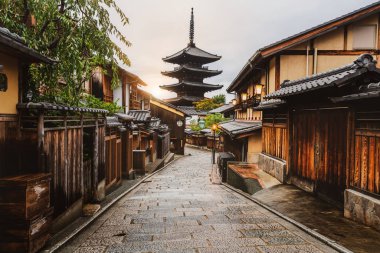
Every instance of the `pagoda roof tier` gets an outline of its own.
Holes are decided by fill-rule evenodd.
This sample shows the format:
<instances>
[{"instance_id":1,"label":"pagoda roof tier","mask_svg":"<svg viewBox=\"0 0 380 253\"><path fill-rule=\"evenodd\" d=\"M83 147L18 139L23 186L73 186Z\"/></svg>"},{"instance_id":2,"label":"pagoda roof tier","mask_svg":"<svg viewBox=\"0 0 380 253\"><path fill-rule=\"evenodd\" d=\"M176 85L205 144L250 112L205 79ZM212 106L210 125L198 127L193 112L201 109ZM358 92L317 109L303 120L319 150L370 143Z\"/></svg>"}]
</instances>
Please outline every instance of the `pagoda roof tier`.
<instances>
[{"instance_id":1,"label":"pagoda roof tier","mask_svg":"<svg viewBox=\"0 0 380 253\"><path fill-rule=\"evenodd\" d=\"M181 79L180 78L189 76L191 77L206 78L218 75L222 73L222 71L216 70L211 70L204 68L200 68L185 66L181 66L171 71L166 71L162 72L162 74L170 77Z\"/></svg>"},{"instance_id":2,"label":"pagoda roof tier","mask_svg":"<svg viewBox=\"0 0 380 253\"><path fill-rule=\"evenodd\" d=\"M181 64L189 62L195 62L203 64L211 63L217 61L221 59L221 56L215 55L207 52L201 49L200 49L194 45L189 45L189 46L170 56L163 58L163 61L175 64Z\"/></svg>"},{"instance_id":3,"label":"pagoda roof tier","mask_svg":"<svg viewBox=\"0 0 380 253\"><path fill-rule=\"evenodd\" d=\"M191 96L178 96L178 97L166 99L163 101L170 103L174 105L193 105L194 102L197 102L202 100L206 98L205 97Z\"/></svg>"},{"instance_id":4,"label":"pagoda roof tier","mask_svg":"<svg viewBox=\"0 0 380 253\"><path fill-rule=\"evenodd\" d=\"M160 88L171 91L175 90L184 89L190 89L195 88L198 90L202 90L209 91L221 89L224 86L220 85L208 84L200 82L193 82L187 81L183 81L175 84L165 85L161 85Z\"/></svg>"}]
</instances>

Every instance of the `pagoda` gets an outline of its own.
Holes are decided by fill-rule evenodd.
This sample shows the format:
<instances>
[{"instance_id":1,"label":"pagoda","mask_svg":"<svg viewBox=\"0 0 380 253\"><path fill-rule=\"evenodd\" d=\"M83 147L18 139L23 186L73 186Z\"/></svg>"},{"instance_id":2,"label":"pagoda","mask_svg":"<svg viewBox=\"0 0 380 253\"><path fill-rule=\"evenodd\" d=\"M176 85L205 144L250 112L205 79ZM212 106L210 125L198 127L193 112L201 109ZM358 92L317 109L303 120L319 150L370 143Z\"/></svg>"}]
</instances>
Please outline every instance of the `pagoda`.
<instances>
[{"instance_id":1,"label":"pagoda","mask_svg":"<svg viewBox=\"0 0 380 253\"><path fill-rule=\"evenodd\" d=\"M164 100L167 102L177 106L193 106L193 103L205 99L204 94L210 91L221 89L224 86L220 85L208 84L203 82L204 79L218 75L222 73L222 71L208 69L204 64L212 63L221 59L221 57L207 52L196 47L194 41L194 20L193 7L191 11L190 30L190 41L187 47L176 53L163 59L163 61L174 64L178 64L179 66L174 68L174 70L161 72L163 75L178 79L178 83L159 86L163 89L177 93L177 97Z\"/></svg>"}]
</instances>

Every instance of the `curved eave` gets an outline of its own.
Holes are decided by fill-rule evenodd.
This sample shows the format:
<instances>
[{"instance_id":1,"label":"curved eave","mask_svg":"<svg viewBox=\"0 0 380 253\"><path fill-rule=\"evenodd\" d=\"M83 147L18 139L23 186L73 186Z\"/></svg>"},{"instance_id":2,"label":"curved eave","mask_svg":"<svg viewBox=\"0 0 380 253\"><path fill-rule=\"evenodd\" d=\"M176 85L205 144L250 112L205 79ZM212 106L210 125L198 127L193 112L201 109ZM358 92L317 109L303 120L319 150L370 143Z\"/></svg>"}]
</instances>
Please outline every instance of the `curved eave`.
<instances>
[{"instance_id":1,"label":"curved eave","mask_svg":"<svg viewBox=\"0 0 380 253\"><path fill-rule=\"evenodd\" d=\"M184 101L189 102L197 102L202 100L206 98L205 97L201 97L185 96L182 96L173 98L165 99L165 102L171 103L176 102L180 102Z\"/></svg>"},{"instance_id":2,"label":"curved eave","mask_svg":"<svg viewBox=\"0 0 380 253\"><path fill-rule=\"evenodd\" d=\"M197 75L205 78L214 76L218 75L222 73L222 71L217 70L213 70L199 69L195 68L181 67L181 68L171 71L165 71L161 72L163 75L171 77L177 77L182 75L185 74Z\"/></svg>"},{"instance_id":3,"label":"curved eave","mask_svg":"<svg viewBox=\"0 0 380 253\"><path fill-rule=\"evenodd\" d=\"M207 52L194 46L188 46L188 47L184 49L179 51L173 55L162 58L163 61L176 64L178 63L185 62L185 60L193 58L196 61L204 63L209 63L217 61L221 59L221 56L215 55Z\"/></svg>"},{"instance_id":4,"label":"curved eave","mask_svg":"<svg viewBox=\"0 0 380 253\"><path fill-rule=\"evenodd\" d=\"M184 82L180 83L173 84L167 85L163 85L159 86L160 88L168 90L173 90L177 88L195 88L209 90L217 90L222 88L223 87L222 85L218 85L202 83L189 83Z\"/></svg>"}]
</instances>

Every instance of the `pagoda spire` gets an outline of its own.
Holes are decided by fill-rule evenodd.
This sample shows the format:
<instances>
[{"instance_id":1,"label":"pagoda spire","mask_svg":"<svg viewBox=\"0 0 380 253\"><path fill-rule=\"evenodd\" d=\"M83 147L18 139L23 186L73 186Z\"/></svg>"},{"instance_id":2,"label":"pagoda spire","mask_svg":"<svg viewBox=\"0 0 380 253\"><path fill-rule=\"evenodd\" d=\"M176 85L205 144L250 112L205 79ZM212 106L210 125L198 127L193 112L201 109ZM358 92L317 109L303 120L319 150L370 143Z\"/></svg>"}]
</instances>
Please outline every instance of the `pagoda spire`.
<instances>
[{"instance_id":1,"label":"pagoda spire","mask_svg":"<svg viewBox=\"0 0 380 253\"><path fill-rule=\"evenodd\" d=\"M192 46L196 45L194 43L194 18L193 9L192 7L191 12L190 28L190 32L189 36L190 34L189 38L190 36L190 41L189 45Z\"/></svg>"}]
</instances>

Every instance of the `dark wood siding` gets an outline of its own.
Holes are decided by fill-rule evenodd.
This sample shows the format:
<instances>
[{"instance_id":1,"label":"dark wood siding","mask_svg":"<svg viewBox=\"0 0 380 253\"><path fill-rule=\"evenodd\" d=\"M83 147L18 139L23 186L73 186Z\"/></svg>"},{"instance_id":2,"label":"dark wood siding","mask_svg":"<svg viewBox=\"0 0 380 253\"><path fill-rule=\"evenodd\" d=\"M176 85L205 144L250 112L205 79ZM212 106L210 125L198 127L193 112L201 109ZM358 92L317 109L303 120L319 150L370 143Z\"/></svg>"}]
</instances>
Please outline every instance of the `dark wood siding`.
<instances>
[{"instance_id":1,"label":"dark wood siding","mask_svg":"<svg viewBox=\"0 0 380 253\"><path fill-rule=\"evenodd\" d=\"M171 151L174 153L179 154L184 154L184 148L186 140L185 131L184 133L186 123L185 121L185 117L177 114L171 111L165 109L159 106L157 106L153 100L150 106L152 116L160 118L162 123L167 124L170 130L170 138L173 143L173 147ZM182 121L183 124L180 128L177 124L177 121Z\"/></svg>"},{"instance_id":2,"label":"dark wood siding","mask_svg":"<svg viewBox=\"0 0 380 253\"><path fill-rule=\"evenodd\" d=\"M380 194L380 111L359 111L356 113L355 126L355 143L354 150L355 154L352 158L354 164L351 169L351 173L349 181L350 186L369 193Z\"/></svg>"},{"instance_id":3,"label":"dark wood siding","mask_svg":"<svg viewBox=\"0 0 380 253\"><path fill-rule=\"evenodd\" d=\"M282 113L264 112L263 124L262 135L262 152L269 155L280 158L280 159L287 160L288 152L288 141L287 118L287 114Z\"/></svg>"}]
</instances>

